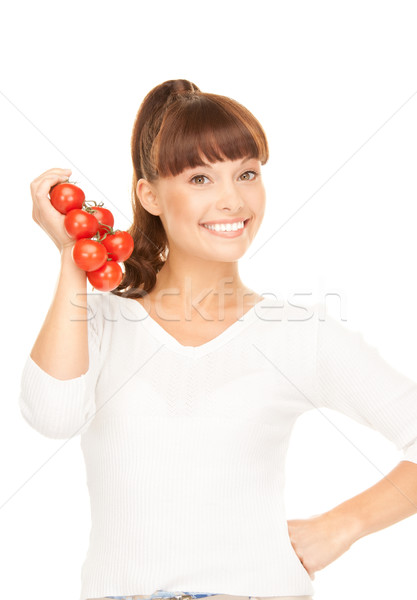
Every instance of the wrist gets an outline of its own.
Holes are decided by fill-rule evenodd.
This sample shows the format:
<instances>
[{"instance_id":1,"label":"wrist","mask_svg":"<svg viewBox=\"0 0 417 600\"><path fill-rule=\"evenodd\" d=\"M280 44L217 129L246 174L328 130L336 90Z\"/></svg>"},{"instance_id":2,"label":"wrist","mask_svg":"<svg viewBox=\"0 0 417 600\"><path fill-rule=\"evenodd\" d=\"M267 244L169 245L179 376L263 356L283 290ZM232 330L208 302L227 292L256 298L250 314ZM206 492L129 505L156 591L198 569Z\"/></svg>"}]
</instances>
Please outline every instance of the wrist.
<instances>
[{"instance_id":1,"label":"wrist","mask_svg":"<svg viewBox=\"0 0 417 600\"><path fill-rule=\"evenodd\" d=\"M72 249L75 243L75 240L72 244L71 242L60 247L59 249L61 257L65 257L70 256L72 259Z\"/></svg>"},{"instance_id":2,"label":"wrist","mask_svg":"<svg viewBox=\"0 0 417 600\"><path fill-rule=\"evenodd\" d=\"M60 255L61 271L65 272L67 276L72 275L79 278L80 280L86 277L86 272L78 266L74 261L72 255L72 251L74 244L70 244L66 246L60 248Z\"/></svg>"},{"instance_id":3,"label":"wrist","mask_svg":"<svg viewBox=\"0 0 417 600\"><path fill-rule=\"evenodd\" d=\"M349 547L363 535L361 522L358 517L343 510L343 504L322 514L323 521L328 529L332 534L336 535Z\"/></svg>"}]
</instances>

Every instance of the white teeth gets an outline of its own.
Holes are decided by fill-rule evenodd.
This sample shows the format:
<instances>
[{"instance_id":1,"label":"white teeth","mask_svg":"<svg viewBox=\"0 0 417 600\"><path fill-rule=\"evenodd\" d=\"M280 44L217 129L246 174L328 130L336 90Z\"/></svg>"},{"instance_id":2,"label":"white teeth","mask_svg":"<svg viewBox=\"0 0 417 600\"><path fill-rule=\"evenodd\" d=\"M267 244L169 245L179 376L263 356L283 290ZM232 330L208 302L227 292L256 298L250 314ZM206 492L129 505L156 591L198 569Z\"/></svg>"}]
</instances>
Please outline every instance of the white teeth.
<instances>
[{"instance_id":1,"label":"white teeth","mask_svg":"<svg viewBox=\"0 0 417 600\"><path fill-rule=\"evenodd\" d=\"M236 222L232 224L222 224L208 225L204 224L203 226L209 229L216 231L235 231L239 229L243 229L244 227L244 221L240 221L242 222Z\"/></svg>"}]
</instances>

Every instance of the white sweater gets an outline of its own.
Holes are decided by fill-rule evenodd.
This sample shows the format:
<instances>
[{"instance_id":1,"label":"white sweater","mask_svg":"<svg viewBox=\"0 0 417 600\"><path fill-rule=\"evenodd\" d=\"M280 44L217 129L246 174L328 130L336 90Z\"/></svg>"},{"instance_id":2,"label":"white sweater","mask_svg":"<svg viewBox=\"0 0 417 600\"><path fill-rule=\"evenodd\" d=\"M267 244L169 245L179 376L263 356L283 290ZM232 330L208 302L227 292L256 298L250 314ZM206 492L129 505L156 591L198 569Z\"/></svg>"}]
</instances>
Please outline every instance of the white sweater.
<instances>
[{"instance_id":1,"label":"white sweater","mask_svg":"<svg viewBox=\"0 0 417 600\"><path fill-rule=\"evenodd\" d=\"M25 420L37 431L50 438L68 438L80 434L91 504L92 522L89 547L81 572L82 586L80 600L113 595L151 594L157 589L258 596L305 595L314 594L313 583L290 543L283 500L285 459L292 428L299 415L318 406L334 409L380 432L404 452L404 459L417 463L417 384L389 365L361 335L325 313L322 302L301 309L267 296L215 339L196 347L182 345L159 325L136 300L96 291L88 293L89 321L89 370L72 380L59 380L46 373L28 356L22 375L19 405Z\"/></svg>"}]
</instances>

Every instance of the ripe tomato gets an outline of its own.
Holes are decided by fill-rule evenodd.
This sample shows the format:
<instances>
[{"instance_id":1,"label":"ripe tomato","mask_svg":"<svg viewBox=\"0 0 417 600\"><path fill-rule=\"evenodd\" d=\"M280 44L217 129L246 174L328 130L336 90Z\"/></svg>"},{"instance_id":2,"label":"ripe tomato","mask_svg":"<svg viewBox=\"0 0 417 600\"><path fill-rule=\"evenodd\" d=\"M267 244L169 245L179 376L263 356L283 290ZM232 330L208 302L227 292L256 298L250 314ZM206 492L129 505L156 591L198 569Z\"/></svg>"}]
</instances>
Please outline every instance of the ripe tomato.
<instances>
[{"instance_id":1,"label":"ripe tomato","mask_svg":"<svg viewBox=\"0 0 417 600\"><path fill-rule=\"evenodd\" d=\"M93 212L92 213L96 219L104 225L109 225L107 226L113 227L114 223L114 217L111 211L103 207L91 207ZM99 226L98 232L101 238L103 234L108 232L108 229L105 227Z\"/></svg>"},{"instance_id":2,"label":"ripe tomato","mask_svg":"<svg viewBox=\"0 0 417 600\"><path fill-rule=\"evenodd\" d=\"M72 248L72 257L76 265L83 270L88 272L97 270L105 264L107 260L107 252L104 246L99 242L86 238L82 238L77 240Z\"/></svg>"},{"instance_id":3,"label":"ripe tomato","mask_svg":"<svg viewBox=\"0 0 417 600\"><path fill-rule=\"evenodd\" d=\"M78 240L82 238L91 238L96 234L99 227L97 219L92 215L81 209L73 209L66 214L64 221L64 226L68 235L73 238Z\"/></svg>"},{"instance_id":4,"label":"ripe tomato","mask_svg":"<svg viewBox=\"0 0 417 600\"><path fill-rule=\"evenodd\" d=\"M73 184L69 183L60 183L53 186L50 191L50 197L51 203L54 207L57 210L62 214L67 214L70 210L82 208L85 198L85 194L80 188Z\"/></svg>"},{"instance_id":5,"label":"ripe tomato","mask_svg":"<svg viewBox=\"0 0 417 600\"><path fill-rule=\"evenodd\" d=\"M100 291L110 291L116 288L120 283L123 277L123 272L119 264L113 261L107 261L101 268L87 273L87 278L94 288Z\"/></svg>"},{"instance_id":6,"label":"ripe tomato","mask_svg":"<svg viewBox=\"0 0 417 600\"><path fill-rule=\"evenodd\" d=\"M134 248L134 242L132 236L127 232L118 230L113 234L108 235L103 239L102 243L106 248L109 256L113 261L122 262L128 259L132 253Z\"/></svg>"}]
</instances>

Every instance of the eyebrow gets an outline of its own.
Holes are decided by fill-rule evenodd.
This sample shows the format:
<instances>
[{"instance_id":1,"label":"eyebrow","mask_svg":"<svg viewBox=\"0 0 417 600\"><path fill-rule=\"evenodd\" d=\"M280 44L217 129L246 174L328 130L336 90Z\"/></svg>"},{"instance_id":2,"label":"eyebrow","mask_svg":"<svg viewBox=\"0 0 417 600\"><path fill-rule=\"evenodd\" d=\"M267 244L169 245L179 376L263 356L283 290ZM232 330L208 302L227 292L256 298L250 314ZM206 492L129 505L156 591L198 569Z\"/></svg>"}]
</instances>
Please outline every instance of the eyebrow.
<instances>
[{"instance_id":1,"label":"eyebrow","mask_svg":"<svg viewBox=\"0 0 417 600\"><path fill-rule=\"evenodd\" d=\"M196 165L196 167L203 167L211 169L213 168L211 165L203 163L199 163L201 164ZM246 157L244 158L243 158L240 164L241 165L255 157Z\"/></svg>"}]
</instances>

